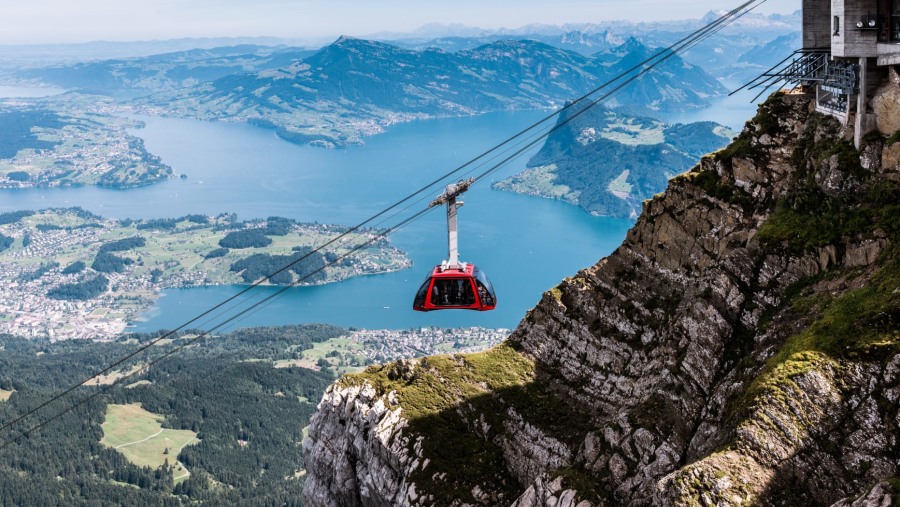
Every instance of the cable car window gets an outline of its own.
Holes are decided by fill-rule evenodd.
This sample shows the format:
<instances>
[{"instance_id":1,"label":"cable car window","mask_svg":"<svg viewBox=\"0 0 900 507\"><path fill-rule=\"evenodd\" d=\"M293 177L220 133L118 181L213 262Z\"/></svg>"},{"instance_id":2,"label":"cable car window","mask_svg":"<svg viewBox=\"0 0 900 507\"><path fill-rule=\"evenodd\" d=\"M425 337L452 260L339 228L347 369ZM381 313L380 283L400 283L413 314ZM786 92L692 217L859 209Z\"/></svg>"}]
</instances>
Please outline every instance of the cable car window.
<instances>
[{"instance_id":1,"label":"cable car window","mask_svg":"<svg viewBox=\"0 0 900 507\"><path fill-rule=\"evenodd\" d=\"M484 272L476 267L473 272L474 277L484 285L485 287L492 295L495 294L494 289L490 281Z\"/></svg>"},{"instance_id":2,"label":"cable car window","mask_svg":"<svg viewBox=\"0 0 900 507\"><path fill-rule=\"evenodd\" d=\"M471 284L468 279L462 278L457 278L453 279L435 279L432 294L432 304L436 306L467 306L475 303L475 299Z\"/></svg>"},{"instance_id":3,"label":"cable car window","mask_svg":"<svg viewBox=\"0 0 900 507\"><path fill-rule=\"evenodd\" d=\"M478 291L482 306L494 306L495 302L494 297L481 281L477 281Z\"/></svg>"},{"instance_id":4,"label":"cable car window","mask_svg":"<svg viewBox=\"0 0 900 507\"><path fill-rule=\"evenodd\" d=\"M414 307L419 308L424 307L429 287L431 281L431 277L429 275L424 282L417 292L414 301Z\"/></svg>"}]
</instances>

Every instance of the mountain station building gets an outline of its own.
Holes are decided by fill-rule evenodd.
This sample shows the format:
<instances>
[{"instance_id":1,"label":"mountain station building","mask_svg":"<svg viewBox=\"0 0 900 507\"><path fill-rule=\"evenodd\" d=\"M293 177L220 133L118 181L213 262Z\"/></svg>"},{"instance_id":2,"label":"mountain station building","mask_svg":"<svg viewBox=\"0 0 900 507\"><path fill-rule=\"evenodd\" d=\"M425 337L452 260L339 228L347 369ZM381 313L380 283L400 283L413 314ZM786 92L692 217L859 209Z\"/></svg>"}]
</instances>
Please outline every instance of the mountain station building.
<instances>
[{"instance_id":1,"label":"mountain station building","mask_svg":"<svg viewBox=\"0 0 900 507\"><path fill-rule=\"evenodd\" d=\"M900 0L803 0L803 47L792 63L788 75L793 80L808 87L815 87L817 111L834 116L847 125L853 125L855 145L859 146L863 135L877 128L887 135L895 122L880 126L888 118L879 118L878 103L879 89L887 83L900 84L900 79L894 66L900 65ZM895 95L885 99L898 100L900 95Z\"/></svg>"}]
</instances>

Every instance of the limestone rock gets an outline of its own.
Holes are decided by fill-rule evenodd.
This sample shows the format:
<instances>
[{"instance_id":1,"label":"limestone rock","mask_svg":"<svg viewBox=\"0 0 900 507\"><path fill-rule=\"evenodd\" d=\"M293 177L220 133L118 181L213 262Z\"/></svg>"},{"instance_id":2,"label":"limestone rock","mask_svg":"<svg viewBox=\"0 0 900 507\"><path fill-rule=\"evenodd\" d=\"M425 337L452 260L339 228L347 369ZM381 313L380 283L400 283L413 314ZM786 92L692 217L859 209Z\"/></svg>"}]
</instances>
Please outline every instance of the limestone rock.
<instances>
[{"instance_id":1,"label":"limestone rock","mask_svg":"<svg viewBox=\"0 0 900 507\"><path fill-rule=\"evenodd\" d=\"M893 83L888 83L878 89L871 100L871 104L876 115L877 121L877 129L884 135L891 135L900 129L900 86Z\"/></svg>"},{"instance_id":2,"label":"limestone rock","mask_svg":"<svg viewBox=\"0 0 900 507\"><path fill-rule=\"evenodd\" d=\"M836 503L831 507L890 507L896 504L893 501L894 495L898 493L897 489L887 482L882 482L875 486L863 496L854 500L852 499L845 499Z\"/></svg>"},{"instance_id":3,"label":"limestone rock","mask_svg":"<svg viewBox=\"0 0 900 507\"><path fill-rule=\"evenodd\" d=\"M882 158L881 165L884 171L900 172L900 142L887 145L882 152Z\"/></svg>"}]
</instances>

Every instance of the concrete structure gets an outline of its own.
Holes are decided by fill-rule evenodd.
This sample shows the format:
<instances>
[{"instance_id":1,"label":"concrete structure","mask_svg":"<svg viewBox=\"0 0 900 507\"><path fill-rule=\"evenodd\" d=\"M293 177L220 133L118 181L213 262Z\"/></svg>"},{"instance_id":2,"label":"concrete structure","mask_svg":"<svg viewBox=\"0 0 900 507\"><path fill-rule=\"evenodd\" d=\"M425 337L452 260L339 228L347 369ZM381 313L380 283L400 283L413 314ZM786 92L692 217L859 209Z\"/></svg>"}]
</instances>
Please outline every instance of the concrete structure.
<instances>
[{"instance_id":1,"label":"concrete structure","mask_svg":"<svg viewBox=\"0 0 900 507\"><path fill-rule=\"evenodd\" d=\"M803 62L795 68L816 69L812 71L806 70L800 81L816 87L817 111L837 117L845 124L853 124L855 142L858 147L863 136L875 128L876 120L869 101L877 87L888 80L889 66L900 64L900 0L803 0Z\"/></svg>"}]
</instances>

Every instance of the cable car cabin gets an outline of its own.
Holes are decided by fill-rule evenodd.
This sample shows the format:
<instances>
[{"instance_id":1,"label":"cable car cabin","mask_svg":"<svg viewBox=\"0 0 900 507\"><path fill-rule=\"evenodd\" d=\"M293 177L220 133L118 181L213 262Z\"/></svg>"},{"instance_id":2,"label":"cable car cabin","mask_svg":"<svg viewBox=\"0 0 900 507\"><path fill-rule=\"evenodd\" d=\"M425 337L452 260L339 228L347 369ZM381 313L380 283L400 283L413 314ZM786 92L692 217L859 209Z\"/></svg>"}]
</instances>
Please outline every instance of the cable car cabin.
<instances>
[{"instance_id":1,"label":"cable car cabin","mask_svg":"<svg viewBox=\"0 0 900 507\"><path fill-rule=\"evenodd\" d=\"M493 287L485 274L474 265L459 261L458 246L457 208L463 204L459 198L475 181L474 177L448 186L443 193L430 203L430 207L446 204L447 208L448 240L448 259L436 266L416 293L412 309L419 311L448 310L455 309L486 311L495 309L497 300Z\"/></svg>"},{"instance_id":2,"label":"cable car cabin","mask_svg":"<svg viewBox=\"0 0 900 507\"><path fill-rule=\"evenodd\" d=\"M426 311L456 309L484 311L493 310L496 306L497 299L493 288L485 273L472 264L463 264L460 269L449 269L441 265L436 266L417 292L414 300L413 309L417 311Z\"/></svg>"}]
</instances>

